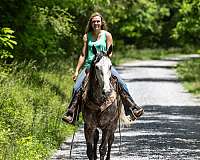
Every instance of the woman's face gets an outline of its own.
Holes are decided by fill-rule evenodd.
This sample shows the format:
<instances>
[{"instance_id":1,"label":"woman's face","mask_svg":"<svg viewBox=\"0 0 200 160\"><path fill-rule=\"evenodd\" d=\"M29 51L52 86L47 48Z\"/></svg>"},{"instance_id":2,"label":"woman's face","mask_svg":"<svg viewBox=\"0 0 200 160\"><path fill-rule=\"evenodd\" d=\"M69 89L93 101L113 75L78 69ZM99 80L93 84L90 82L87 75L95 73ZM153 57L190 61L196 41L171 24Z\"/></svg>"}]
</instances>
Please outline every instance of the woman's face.
<instances>
[{"instance_id":1,"label":"woman's face","mask_svg":"<svg viewBox=\"0 0 200 160\"><path fill-rule=\"evenodd\" d=\"M94 16L91 20L91 25L94 31L96 31L101 30L102 22L101 17L99 16Z\"/></svg>"}]
</instances>

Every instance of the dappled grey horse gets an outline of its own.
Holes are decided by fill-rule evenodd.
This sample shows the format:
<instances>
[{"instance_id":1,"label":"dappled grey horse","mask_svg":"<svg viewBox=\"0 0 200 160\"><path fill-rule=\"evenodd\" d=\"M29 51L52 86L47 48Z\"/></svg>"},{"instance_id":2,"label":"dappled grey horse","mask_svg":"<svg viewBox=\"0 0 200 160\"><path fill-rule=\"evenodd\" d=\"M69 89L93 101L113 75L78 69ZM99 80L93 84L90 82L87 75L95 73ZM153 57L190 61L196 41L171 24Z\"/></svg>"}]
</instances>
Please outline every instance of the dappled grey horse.
<instances>
[{"instance_id":1,"label":"dappled grey horse","mask_svg":"<svg viewBox=\"0 0 200 160\"><path fill-rule=\"evenodd\" d=\"M112 144L114 140L114 133L117 127L118 120L121 115L119 114L121 113L125 116L124 112L120 112L123 107L122 107L119 99L119 95L117 93L117 86L114 80L111 77L111 69L112 63L108 56L112 51L112 45L106 53L102 52L98 53L96 49L93 45L93 52L95 55L89 74L88 82L87 87L85 101L82 109L84 122L84 132L86 141L87 149L87 155L90 160L97 160L97 145L99 138L99 132L98 128L102 130L102 141L99 150L100 156L100 160L104 160L105 156L107 153L106 160L110 160L110 155Z\"/></svg>"}]
</instances>

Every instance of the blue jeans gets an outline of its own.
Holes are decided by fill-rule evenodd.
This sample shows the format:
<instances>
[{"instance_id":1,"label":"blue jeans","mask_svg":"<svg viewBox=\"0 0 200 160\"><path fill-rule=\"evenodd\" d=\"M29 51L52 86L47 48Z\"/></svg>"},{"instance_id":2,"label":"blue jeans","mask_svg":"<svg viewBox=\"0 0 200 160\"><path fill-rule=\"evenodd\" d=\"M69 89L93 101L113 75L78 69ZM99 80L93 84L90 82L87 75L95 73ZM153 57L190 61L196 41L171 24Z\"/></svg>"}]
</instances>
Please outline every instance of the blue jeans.
<instances>
[{"instance_id":1,"label":"blue jeans","mask_svg":"<svg viewBox=\"0 0 200 160\"><path fill-rule=\"evenodd\" d=\"M78 77L77 78L77 79L73 88L73 97L74 95L74 94L78 93L81 88L82 84L82 83L84 80L86 76L86 72L85 74L86 68L84 68L80 73ZM116 77L117 77L119 83L122 87L127 93L129 95L130 95L126 84L121 77L117 71L113 66L111 69L111 74Z\"/></svg>"}]
</instances>

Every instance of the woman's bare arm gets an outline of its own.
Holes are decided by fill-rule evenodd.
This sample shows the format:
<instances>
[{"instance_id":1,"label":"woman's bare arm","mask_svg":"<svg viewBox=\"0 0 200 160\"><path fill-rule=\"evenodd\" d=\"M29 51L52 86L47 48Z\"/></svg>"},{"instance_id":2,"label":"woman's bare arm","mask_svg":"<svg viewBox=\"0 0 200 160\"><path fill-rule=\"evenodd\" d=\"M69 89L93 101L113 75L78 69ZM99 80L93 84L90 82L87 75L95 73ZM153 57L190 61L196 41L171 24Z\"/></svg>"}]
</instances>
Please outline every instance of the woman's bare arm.
<instances>
[{"instance_id":1,"label":"woman's bare arm","mask_svg":"<svg viewBox=\"0 0 200 160\"><path fill-rule=\"evenodd\" d=\"M75 72L73 76L73 80L75 81L76 80L78 75L81 68L84 63L87 51L87 35L86 33L83 37L84 44L82 49L82 53L80 54L77 66Z\"/></svg>"},{"instance_id":2,"label":"woman's bare arm","mask_svg":"<svg viewBox=\"0 0 200 160\"><path fill-rule=\"evenodd\" d=\"M111 33L107 32L106 33L106 40L107 48L109 48L113 43L113 41ZM112 55L112 51L109 55L110 58Z\"/></svg>"}]
</instances>

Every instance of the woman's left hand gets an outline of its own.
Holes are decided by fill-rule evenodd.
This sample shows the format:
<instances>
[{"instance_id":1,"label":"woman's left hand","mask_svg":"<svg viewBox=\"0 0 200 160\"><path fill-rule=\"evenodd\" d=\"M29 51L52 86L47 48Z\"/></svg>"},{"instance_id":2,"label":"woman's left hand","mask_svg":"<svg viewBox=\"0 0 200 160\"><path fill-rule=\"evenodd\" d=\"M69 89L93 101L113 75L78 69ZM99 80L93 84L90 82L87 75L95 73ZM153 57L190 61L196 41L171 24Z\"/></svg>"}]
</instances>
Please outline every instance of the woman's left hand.
<instances>
[{"instance_id":1,"label":"woman's left hand","mask_svg":"<svg viewBox=\"0 0 200 160\"><path fill-rule=\"evenodd\" d=\"M74 81L76 81L78 74L78 72L76 71L73 76L74 77L72 77Z\"/></svg>"}]
</instances>

